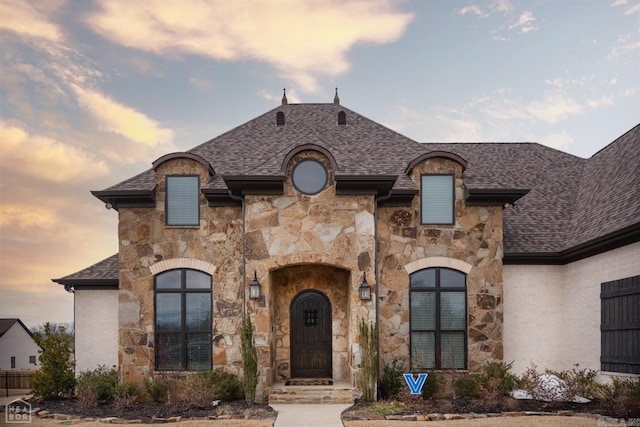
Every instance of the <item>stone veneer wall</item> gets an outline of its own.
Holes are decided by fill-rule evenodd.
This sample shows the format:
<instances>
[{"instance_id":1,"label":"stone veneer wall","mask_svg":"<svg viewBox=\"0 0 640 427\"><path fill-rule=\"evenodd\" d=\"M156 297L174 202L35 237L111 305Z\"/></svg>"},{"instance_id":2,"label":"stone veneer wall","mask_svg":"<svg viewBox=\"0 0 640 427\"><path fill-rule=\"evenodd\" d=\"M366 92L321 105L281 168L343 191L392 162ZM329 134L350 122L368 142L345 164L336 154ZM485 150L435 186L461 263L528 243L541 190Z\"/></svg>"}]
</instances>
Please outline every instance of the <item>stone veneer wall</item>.
<instances>
[{"instance_id":1,"label":"stone veneer wall","mask_svg":"<svg viewBox=\"0 0 640 427\"><path fill-rule=\"evenodd\" d=\"M200 227L185 227L165 226L165 175L200 175L201 186L209 180L208 171L199 163L190 159L181 158L164 162L157 169L156 208L119 208L119 233L120 247L118 361L124 379L142 385L142 377L151 376L154 371L154 298L152 269L156 272L181 265L179 260L190 259L198 262L189 262L182 267L197 268L212 274L213 294L213 363L215 367L224 367L231 372L240 373L242 362L239 329L242 318L245 287L242 278L242 213L240 208L225 207L209 208L204 196L200 196Z\"/></svg>"},{"instance_id":2,"label":"stone veneer wall","mask_svg":"<svg viewBox=\"0 0 640 427\"><path fill-rule=\"evenodd\" d=\"M410 362L409 273L405 267L413 262L433 257L448 258L462 261L471 268L467 275L468 333L468 368L473 371L480 369L486 362L503 360L503 344L502 340L503 310L502 256L503 252L502 207L464 206L465 189L462 180L462 166L456 162L443 158L432 158L418 164L411 173L412 179L420 189L421 174L436 173L455 173L455 225L421 225L420 210L420 197L415 197L410 208L390 207L380 208L378 214L378 232L380 244L380 281L378 298L382 363L399 362L408 370ZM441 266L450 268L455 262L443 262ZM433 265L428 261L424 264Z\"/></svg>"},{"instance_id":3,"label":"stone veneer wall","mask_svg":"<svg viewBox=\"0 0 640 427\"><path fill-rule=\"evenodd\" d=\"M248 309L254 319L256 344L264 381L262 392L265 396L272 381L286 379L289 374L288 360L289 342L285 336L289 329L288 308L292 298L299 290L311 288L323 291L330 299L333 310L333 349L338 351L333 360L334 375L341 379L350 379L354 386L357 369L353 362L358 351L357 329L360 318L375 321L373 301L363 302L359 300L358 288L362 280L362 272L367 272L370 283L374 283L374 195L336 195L334 176L330 161L315 151L305 151L294 156L287 167L284 194L272 196L246 196L246 256L248 273L255 271L262 286L262 298L248 303ZM321 162L329 172L328 185L318 195L308 196L296 191L290 180L292 168L300 159L313 158ZM339 283L332 283L314 271L314 267L320 272L330 272ZM305 268L286 270L294 266L305 266ZM272 326L271 319L277 319Z\"/></svg>"}]
</instances>

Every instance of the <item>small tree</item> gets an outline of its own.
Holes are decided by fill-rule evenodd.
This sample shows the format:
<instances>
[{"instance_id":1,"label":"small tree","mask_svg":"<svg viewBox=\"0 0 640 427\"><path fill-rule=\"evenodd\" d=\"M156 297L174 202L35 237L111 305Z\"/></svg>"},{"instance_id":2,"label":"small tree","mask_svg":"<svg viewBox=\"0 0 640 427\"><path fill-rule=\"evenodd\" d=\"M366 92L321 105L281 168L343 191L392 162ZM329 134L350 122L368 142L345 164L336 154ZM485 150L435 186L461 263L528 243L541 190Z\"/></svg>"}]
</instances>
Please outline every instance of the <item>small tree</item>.
<instances>
[{"instance_id":1,"label":"small tree","mask_svg":"<svg viewBox=\"0 0 640 427\"><path fill-rule=\"evenodd\" d=\"M377 328L372 323L367 324L364 319L361 319L360 328L361 369L360 383L363 392L362 399L367 402L374 401L376 396L377 370Z\"/></svg>"},{"instance_id":2,"label":"small tree","mask_svg":"<svg viewBox=\"0 0 640 427\"><path fill-rule=\"evenodd\" d=\"M40 369L35 372L32 378L32 389L34 395L39 397L48 398L57 397L69 393L73 390L75 383L73 369L74 363L71 358L72 338L66 332L64 326L59 326L56 331L51 327L49 323L45 323L43 334L36 335L36 343L41 347L39 360L41 365Z\"/></svg>"},{"instance_id":3,"label":"small tree","mask_svg":"<svg viewBox=\"0 0 640 427\"><path fill-rule=\"evenodd\" d=\"M257 353L253 337L253 330L249 314L243 321L241 333L241 339L244 374L244 383L245 399L248 404L253 405L255 401L257 382L258 384L258 366Z\"/></svg>"}]
</instances>

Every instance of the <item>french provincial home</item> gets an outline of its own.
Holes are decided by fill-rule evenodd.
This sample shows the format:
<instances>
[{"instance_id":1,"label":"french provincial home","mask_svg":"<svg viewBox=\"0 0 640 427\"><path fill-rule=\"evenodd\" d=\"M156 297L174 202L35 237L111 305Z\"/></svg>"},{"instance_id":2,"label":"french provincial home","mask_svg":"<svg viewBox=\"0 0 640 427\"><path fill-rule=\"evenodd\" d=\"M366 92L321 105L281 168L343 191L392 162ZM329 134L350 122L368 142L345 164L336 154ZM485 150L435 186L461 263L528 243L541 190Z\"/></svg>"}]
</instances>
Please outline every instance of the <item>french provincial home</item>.
<instances>
[{"instance_id":1,"label":"french provincial home","mask_svg":"<svg viewBox=\"0 0 640 427\"><path fill-rule=\"evenodd\" d=\"M359 324L363 320L379 327L379 367L395 362L408 371L427 372L444 370L479 371L490 361L512 362L515 372L522 372L533 362L540 368L570 369L576 366L601 370L603 375L640 372L640 353L630 343L640 341L640 329L629 315L640 311L640 126L636 126L587 160L535 143L418 143L340 104L337 93L332 103L288 104L285 94L279 106L186 152L171 153L154 160L148 170L93 195L119 216L119 253L79 272L53 280L74 292L77 371L116 364L125 380L138 383L161 372L221 369L243 376L239 328L244 316L251 317L259 360L259 399L268 399L285 385L299 380L341 384L357 393L360 370Z\"/></svg>"}]
</instances>

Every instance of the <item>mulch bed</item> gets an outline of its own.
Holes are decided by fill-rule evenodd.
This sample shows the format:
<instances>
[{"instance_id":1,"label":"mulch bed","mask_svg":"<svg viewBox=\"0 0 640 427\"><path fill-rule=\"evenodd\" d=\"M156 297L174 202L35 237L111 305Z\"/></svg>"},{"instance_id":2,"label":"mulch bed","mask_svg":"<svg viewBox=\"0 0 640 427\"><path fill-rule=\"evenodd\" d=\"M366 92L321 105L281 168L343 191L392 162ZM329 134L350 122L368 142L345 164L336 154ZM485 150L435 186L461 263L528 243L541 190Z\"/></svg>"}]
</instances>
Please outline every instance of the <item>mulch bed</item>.
<instances>
[{"instance_id":1,"label":"mulch bed","mask_svg":"<svg viewBox=\"0 0 640 427\"><path fill-rule=\"evenodd\" d=\"M435 413L466 414L472 413L481 414L513 412L564 412L598 414L603 416L616 418L623 417L640 417L639 407L631 408L619 408L612 404L595 400L589 403L557 402L548 402L533 400L520 400L509 397L499 397L495 399L485 399L469 397L465 397L454 399L423 399L418 397L396 399L407 407L396 414L400 415L431 414ZM370 419L383 418L375 415L376 407L381 402L368 403L357 400L353 407L349 408L343 415L357 419Z\"/></svg>"},{"instance_id":2,"label":"mulch bed","mask_svg":"<svg viewBox=\"0 0 640 427\"><path fill-rule=\"evenodd\" d=\"M75 399L51 399L41 402L31 401L32 408L40 408L51 413L74 415L91 418L101 418L116 417L131 420L140 420L144 423L151 423L154 419L174 417L180 416L184 419L195 418L219 417L223 416L242 419L275 419L277 413L267 405L249 405L243 400L223 402L216 406L207 408L189 407L178 407L159 402L135 403L123 411L117 411L112 403L103 403L91 408L82 407Z\"/></svg>"}]
</instances>

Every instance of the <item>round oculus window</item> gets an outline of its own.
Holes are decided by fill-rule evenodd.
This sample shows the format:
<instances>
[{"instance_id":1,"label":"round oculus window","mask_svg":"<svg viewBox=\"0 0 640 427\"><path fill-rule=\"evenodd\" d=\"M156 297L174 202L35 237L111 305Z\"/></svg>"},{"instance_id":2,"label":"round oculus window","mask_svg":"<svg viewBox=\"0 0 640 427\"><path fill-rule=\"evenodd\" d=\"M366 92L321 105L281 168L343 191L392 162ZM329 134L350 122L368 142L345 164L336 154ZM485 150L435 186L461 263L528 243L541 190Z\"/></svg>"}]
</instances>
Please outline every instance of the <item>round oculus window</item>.
<instances>
[{"instance_id":1,"label":"round oculus window","mask_svg":"<svg viewBox=\"0 0 640 427\"><path fill-rule=\"evenodd\" d=\"M300 162L293 168L292 177L293 184L297 190L304 194L311 195L317 194L326 186L328 179L328 175L324 166L319 161L308 159Z\"/></svg>"}]
</instances>

